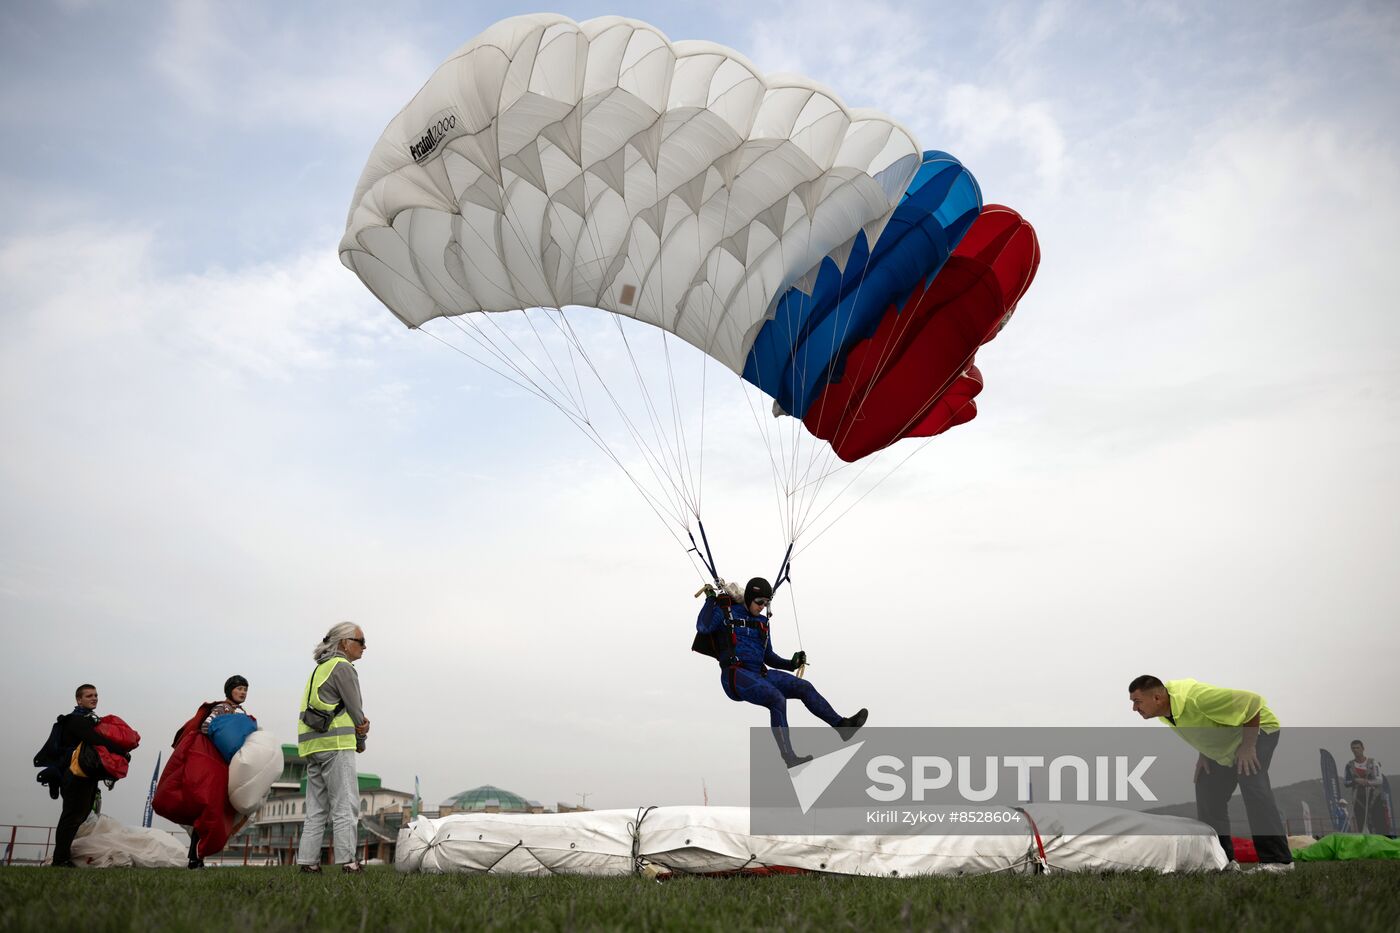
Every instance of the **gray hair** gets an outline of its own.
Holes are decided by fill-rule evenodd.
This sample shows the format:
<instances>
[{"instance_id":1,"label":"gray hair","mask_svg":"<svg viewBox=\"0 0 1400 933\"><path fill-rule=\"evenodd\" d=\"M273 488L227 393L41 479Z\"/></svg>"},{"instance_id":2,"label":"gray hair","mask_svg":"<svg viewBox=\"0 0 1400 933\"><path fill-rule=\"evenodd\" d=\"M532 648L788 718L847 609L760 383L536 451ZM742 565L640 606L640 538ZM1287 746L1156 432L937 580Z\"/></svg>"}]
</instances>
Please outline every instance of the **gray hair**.
<instances>
[{"instance_id":1,"label":"gray hair","mask_svg":"<svg viewBox=\"0 0 1400 933\"><path fill-rule=\"evenodd\" d=\"M355 623L346 621L337 624L330 629L313 651L313 658L318 663L328 660L338 648L342 640L354 637L359 626Z\"/></svg>"}]
</instances>

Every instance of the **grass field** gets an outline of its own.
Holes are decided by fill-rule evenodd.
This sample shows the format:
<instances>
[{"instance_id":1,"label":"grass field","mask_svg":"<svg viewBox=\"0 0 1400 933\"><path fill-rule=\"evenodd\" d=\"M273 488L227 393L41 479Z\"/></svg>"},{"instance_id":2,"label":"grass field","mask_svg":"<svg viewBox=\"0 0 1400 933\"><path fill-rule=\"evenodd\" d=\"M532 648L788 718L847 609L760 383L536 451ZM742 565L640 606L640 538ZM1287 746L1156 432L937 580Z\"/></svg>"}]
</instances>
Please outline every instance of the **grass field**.
<instances>
[{"instance_id":1,"label":"grass field","mask_svg":"<svg viewBox=\"0 0 1400 933\"><path fill-rule=\"evenodd\" d=\"M362 877L301 876L289 869L233 868L203 871L115 869L105 870L0 869L0 930L38 933L169 930L207 931L506 930L670 929L675 930L1085 930L1345 930L1351 933L1400 930L1400 863L1302 863L1289 875L1158 876L1142 875L880 879L827 876L670 880L404 875L379 867Z\"/></svg>"}]
</instances>

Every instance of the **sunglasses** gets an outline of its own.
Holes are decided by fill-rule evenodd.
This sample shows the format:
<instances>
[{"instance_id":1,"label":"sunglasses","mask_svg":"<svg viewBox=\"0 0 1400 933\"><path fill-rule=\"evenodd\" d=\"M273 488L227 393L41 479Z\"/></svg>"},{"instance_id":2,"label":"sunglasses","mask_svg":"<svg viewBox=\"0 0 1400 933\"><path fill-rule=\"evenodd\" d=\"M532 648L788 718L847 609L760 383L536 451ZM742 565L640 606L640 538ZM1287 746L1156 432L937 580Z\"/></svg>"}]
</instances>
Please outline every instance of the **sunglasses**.
<instances>
[{"instance_id":1,"label":"sunglasses","mask_svg":"<svg viewBox=\"0 0 1400 933\"><path fill-rule=\"evenodd\" d=\"M357 643L363 648L367 647L365 639L361 638L349 638L345 640Z\"/></svg>"}]
</instances>

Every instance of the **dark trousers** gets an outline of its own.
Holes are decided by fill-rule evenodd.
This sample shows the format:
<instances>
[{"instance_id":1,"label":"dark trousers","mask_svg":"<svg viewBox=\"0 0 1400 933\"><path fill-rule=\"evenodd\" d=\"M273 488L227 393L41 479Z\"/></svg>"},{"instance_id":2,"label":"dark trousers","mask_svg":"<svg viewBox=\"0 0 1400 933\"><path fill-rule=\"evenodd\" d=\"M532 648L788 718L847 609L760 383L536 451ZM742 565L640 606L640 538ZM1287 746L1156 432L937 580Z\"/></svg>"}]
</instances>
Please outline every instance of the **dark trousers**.
<instances>
[{"instance_id":1,"label":"dark trousers","mask_svg":"<svg viewBox=\"0 0 1400 933\"><path fill-rule=\"evenodd\" d=\"M1386 836L1390 831L1388 824L1384 798L1380 787L1356 786L1354 793L1351 820L1352 824L1351 831L1359 833L1368 833Z\"/></svg>"},{"instance_id":2,"label":"dark trousers","mask_svg":"<svg viewBox=\"0 0 1400 933\"><path fill-rule=\"evenodd\" d=\"M731 700L747 702L767 708L770 713L770 724L780 751L786 758L793 754L788 735L788 723L786 715L786 703L789 698L800 700L812 714L829 725L836 726L842 719L810 682L783 671L771 669L757 672L742 668L729 668L721 671L722 687Z\"/></svg>"},{"instance_id":3,"label":"dark trousers","mask_svg":"<svg viewBox=\"0 0 1400 933\"><path fill-rule=\"evenodd\" d=\"M1229 802L1237 786L1241 791L1252 837L1260 862L1288 863L1292 861L1285 831L1275 803L1268 775L1268 769L1281 732L1260 735L1256 747L1261 770L1252 775L1239 775L1233 763L1228 766L1211 761L1207 772L1199 775L1195 786L1198 819L1215 829L1227 857L1235 860L1228 811Z\"/></svg>"},{"instance_id":4,"label":"dark trousers","mask_svg":"<svg viewBox=\"0 0 1400 933\"><path fill-rule=\"evenodd\" d=\"M71 862L71 845L78 829L92 810L95 802L98 786L96 780L76 778L72 778L61 788L62 808L55 836L55 847L53 855L53 865L59 865Z\"/></svg>"}]
</instances>

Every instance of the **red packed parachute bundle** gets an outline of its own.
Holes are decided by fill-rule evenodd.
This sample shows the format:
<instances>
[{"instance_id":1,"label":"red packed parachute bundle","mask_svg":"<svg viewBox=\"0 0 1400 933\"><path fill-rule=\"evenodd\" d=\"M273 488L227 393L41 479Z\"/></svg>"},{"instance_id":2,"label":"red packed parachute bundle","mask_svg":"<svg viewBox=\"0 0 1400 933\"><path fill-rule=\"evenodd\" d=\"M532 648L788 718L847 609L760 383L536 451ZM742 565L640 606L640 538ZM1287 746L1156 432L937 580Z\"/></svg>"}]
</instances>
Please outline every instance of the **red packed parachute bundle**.
<instances>
[{"instance_id":1,"label":"red packed parachute bundle","mask_svg":"<svg viewBox=\"0 0 1400 933\"><path fill-rule=\"evenodd\" d=\"M103 717L93 731L121 749L120 753L101 746L96 747L95 751L103 770L112 781L124 778L128 772L130 753L139 747L140 735L118 716L108 715Z\"/></svg>"},{"instance_id":2,"label":"red packed parachute bundle","mask_svg":"<svg viewBox=\"0 0 1400 933\"><path fill-rule=\"evenodd\" d=\"M73 752L71 768L75 775L111 782L124 778L128 774L130 753L140 745L140 735L118 716L103 716L94 729L95 733L110 742L115 748L85 743L78 746Z\"/></svg>"},{"instance_id":3,"label":"red packed parachute bundle","mask_svg":"<svg viewBox=\"0 0 1400 933\"><path fill-rule=\"evenodd\" d=\"M890 306L873 335L852 347L843 363L841 375L832 380L808 410L803 422L814 435L830 441L838 457L850 463L908 436L933 436L976 417L974 398L982 388L982 378L973 363L977 349L1000 332L1033 279L1039 263L1039 248L1033 229L1013 209L989 204L973 223L938 275L899 307Z\"/></svg>"},{"instance_id":4,"label":"red packed parachute bundle","mask_svg":"<svg viewBox=\"0 0 1400 933\"><path fill-rule=\"evenodd\" d=\"M155 813L178 824L192 826L198 835L198 855L202 858L223 850L241 819L228 800L228 765L207 735L200 732L200 725L215 703L203 703L194 716L178 730L172 743L174 750L160 778L152 804Z\"/></svg>"}]
</instances>

